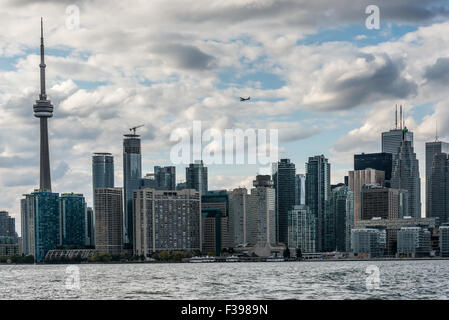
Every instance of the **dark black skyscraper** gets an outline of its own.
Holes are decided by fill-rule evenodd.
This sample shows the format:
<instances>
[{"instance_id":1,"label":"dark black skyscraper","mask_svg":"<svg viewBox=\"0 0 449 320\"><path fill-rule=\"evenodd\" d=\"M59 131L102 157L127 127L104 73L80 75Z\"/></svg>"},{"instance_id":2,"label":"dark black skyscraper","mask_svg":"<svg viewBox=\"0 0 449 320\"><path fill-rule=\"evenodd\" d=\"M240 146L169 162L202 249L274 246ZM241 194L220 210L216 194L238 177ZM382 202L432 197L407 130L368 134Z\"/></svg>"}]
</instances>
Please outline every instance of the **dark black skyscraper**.
<instances>
[{"instance_id":1,"label":"dark black skyscraper","mask_svg":"<svg viewBox=\"0 0 449 320\"><path fill-rule=\"evenodd\" d=\"M391 153L387 153L373 153L369 154L361 153L363 154L354 155L354 170L364 170L369 168L385 172L385 180L391 180L392 166L393 162L392 157L393 157Z\"/></svg>"},{"instance_id":2,"label":"dark black skyscraper","mask_svg":"<svg viewBox=\"0 0 449 320\"><path fill-rule=\"evenodd\" d=\"M288 243L288 212L295 204L295 177L296 173L295 164L290 162L290 159L282 159L273 165L273 177L276 201L276 217L277 241L286 244Z\"/></svg>"},{"instance_id":3,"label":"dark black skyscraper","mask_svg":"<svg viewBox=\"0 0 449 320\"><path fill-rule=\"evenodd\" d=\"M49 100L47 100L45 81L45 70L46 66L44 60L44 49L43 26L43 22L41 17L41 34L40 57L40 91L39 98L33 107L35 117L40 118L40 189L43 190L51 191L50 163L49 154L48 131L48 118L52 117L53 113L53 106Z\"/></svg>"}]
</instances>

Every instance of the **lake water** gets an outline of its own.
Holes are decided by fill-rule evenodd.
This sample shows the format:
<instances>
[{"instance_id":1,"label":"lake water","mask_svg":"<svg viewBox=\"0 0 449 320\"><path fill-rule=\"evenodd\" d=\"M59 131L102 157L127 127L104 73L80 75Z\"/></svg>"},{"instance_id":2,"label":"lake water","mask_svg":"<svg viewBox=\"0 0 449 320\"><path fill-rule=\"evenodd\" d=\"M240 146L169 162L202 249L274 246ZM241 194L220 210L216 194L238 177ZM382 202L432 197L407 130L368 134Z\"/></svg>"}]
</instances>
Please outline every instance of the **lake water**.
<instances>
[{"instance_id":1,"label":"lake water","mask_svg":"<svg viewBox=\"0 0 449 320\"><path fill-rule=\"evenodd\" d=\"M73 265L0 265L0 299L449 299L449 260L435 261L358 261L258 263L148 264L95 264Z\"/></svg>"}]
</instances>

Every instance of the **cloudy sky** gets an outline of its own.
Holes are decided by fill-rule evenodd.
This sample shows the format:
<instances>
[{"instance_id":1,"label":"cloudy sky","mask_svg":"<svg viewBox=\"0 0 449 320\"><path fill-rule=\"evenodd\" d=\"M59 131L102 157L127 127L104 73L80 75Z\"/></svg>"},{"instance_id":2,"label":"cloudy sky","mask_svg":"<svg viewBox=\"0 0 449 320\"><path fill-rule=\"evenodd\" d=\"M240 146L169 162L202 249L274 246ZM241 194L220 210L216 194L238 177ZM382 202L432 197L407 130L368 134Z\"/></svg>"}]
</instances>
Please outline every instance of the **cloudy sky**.
<instances>
[{"instance_id":1,"label":"cloudy sky","mask_svg":"<svg viewBox=\"0 0 449 320\"><path fill-rule=\"evenodd\" d=\"M8 211L20 221L20 197L39 185L39 120L33 117L32 106L38 96L40 17L44 16L48 94L55 107L49 127L53 190L57 192L81 192L91 206L91 152L112 152L115 157L115 178L117 187L122 184L122 137L130 127L142 124L143 172L152 172L153 165L170 165L171 133L180 128L192 128L192 120L201 120L204 128L279 129L280 156L291 158L300 174L308 157L318 154L325 154L332 163L332 183L338 183L352 166L354 153L380 151L380 132L394 127L394 106L401 103L406 109L406 124L415 134L415 148L420 161L422 179L424 171L424 142L434 139L437 119L441 139L449 140L449 96L446 91L449 78L449 6L447 1L415 0L376 1L332 0L242 0L128 1L110 0L60 1L0 0L0 128L0 208ZM249 186L260 168L256 166L215 165L209 167L209 189ZM380 8L380 29L366 29L366 7L373 4ZM184 180L185 166L179 164L177 182ZM250 102L240 103L238 96L251 96ZM79 10L79 27L75 22Z\"/></svg>"}]
</instances>

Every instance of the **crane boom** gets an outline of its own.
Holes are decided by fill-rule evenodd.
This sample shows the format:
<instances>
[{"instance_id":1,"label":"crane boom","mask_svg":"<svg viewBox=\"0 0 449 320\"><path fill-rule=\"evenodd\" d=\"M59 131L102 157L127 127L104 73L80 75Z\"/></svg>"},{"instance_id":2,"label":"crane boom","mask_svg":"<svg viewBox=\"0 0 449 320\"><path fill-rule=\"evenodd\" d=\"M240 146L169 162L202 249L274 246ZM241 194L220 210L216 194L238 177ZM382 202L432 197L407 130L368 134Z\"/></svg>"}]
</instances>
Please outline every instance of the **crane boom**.
<instances>
[{"instance_id":1,"label":"crane boom","mask_svg":"<svg viewBox=\"0 0 449 320\"><path fill-rule=\"evenodd\" d=\"M144 126L145 125L138 125L140 126L136 126L129 129L129 130L133 132L134 136L136 133L136 129L137 129Z\"/></svg>"}]
</instances>

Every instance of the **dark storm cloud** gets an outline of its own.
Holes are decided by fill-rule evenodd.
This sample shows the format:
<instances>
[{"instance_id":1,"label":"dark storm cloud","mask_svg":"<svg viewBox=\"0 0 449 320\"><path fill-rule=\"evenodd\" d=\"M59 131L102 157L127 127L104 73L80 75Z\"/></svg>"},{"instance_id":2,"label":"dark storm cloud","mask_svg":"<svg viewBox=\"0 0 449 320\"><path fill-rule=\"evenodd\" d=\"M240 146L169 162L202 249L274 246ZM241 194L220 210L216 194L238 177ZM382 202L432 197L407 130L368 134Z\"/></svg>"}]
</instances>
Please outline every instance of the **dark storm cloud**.
<instances>
[{"instance_id":1,"label":"dark storm cloud","mask_svg":"<svg viewBox=\"0 0 449 320\"><path fill-rule=\"evenodd\" d=\"M157 49L157 51L169 59L173 63L178 67L186 69L197 70L204 70L209 69L214 67L215 63L215 58L210 55L205 53L196 47L195 46L180 44L168 44Z\"/></svg>"},{"instance_id":2,"label":"dark storm cloud","mask_svg":"<svg viewBox=\"0 0 449 320\"><path fill-rule=\"evenodd\" d=\"M447 85L447 84L449 80L449 57L441 57L443 58L438 58L435 64L427 68L424 74L425 79L430 82L438 82L442 84Z\"/></svg>"},{"instance_id":3,"label":"dark storm cloud","mask_svg":"<svg viewBox=\"0 0 449 320\"><path fill-rule=\"evenodd\" d=\"M375 60L368 56L363 57L368 64L368 68L369 72L365 72L362 74L349 77L344 77L342 80L331 77L326 81L324 88L324 92L334 94L335 98L330 101L311 105L317 107L322 110L345 110L354 108L362 104L368 104L387 99L403 99L417 94L417 84L404 78L402 72L405 63L401 60L392 61L388 55L384 54L383 57L384 62L382 65L376 64Z\"/></svg>"}]
</instances>

